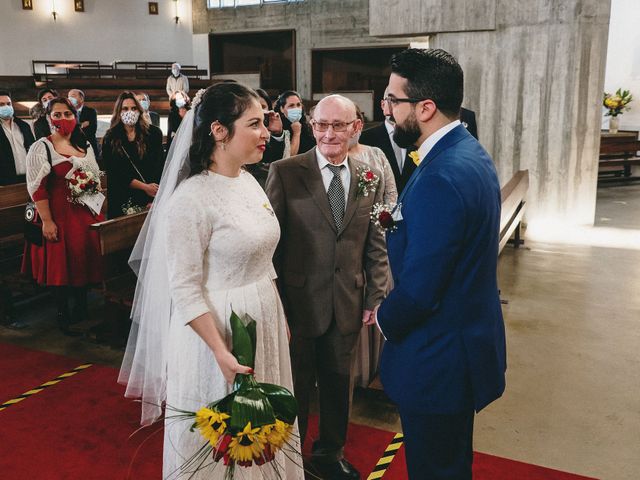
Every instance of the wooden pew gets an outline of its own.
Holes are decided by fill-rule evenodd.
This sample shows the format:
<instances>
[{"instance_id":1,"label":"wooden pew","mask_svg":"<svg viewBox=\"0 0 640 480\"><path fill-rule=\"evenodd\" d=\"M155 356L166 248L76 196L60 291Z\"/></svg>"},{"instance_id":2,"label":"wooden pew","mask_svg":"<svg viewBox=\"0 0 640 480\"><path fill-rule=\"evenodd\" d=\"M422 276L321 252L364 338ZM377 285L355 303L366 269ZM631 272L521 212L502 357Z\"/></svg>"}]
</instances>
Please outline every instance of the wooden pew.
<instances>
[{"instance_id":1,"label":"wooden pew","mask_svg":"<svg viewBox=\"0 0 640 480\"><path fill-rule=\"evenodd\" d=\"M614 134L606 132L601 133L601 139L599 161L599 177L613 174L615 179L631 180L631 167L634 165L640 165L640 156L637 155L640 150L640 144L637 131L625 131Z\"/></svg>"},{"instance_id":2,"label":"wooden pew","mask_svg":"<svg viewBox=\"0 0 640 480\"><path fill-rule=\"evenodd\" d=\"M123 346L126 340L130 324L129 318L136 286L136 277L128 264L128 260L139 233L146 218L148 212L143 212L93 224L90 228L98 233L100 241L100 249L104 278L101 291L108 305L112 307L113 314L110 318L116 318L115 322L98 327L88 334L89 338L93 338L97 341L104 339L110 342L115 346Z\"/></svg>"},{"instance_id":3,"label":"wooden pew","mask_svg":"<svg viewBox=\"0 0 640 480\"><path fill-rule=\"evenodd\" d=\"M525 199L529 184L529 174L528 170L520 170L501 188L501 199L502 207L501 212L499 244L499 252L501 252L513 234L512 242L517 249L524 242L521 238L521 224L525 209L526 200Z\"/></svg>"},{"instance_id":4,"label":"wooden pew","mask_svg":"<svg viewBox=\"0 0 640 480\"><path fill-rule=\"evenodd\" d=\"M30 295L37 292L38 288L31 278L20 274L20 269L24 248L24 216L26 204L29 200L26 184L0 186L0 322L4 322L6 317L12 310L14 295Z\"/></svg>"}]
</instances>

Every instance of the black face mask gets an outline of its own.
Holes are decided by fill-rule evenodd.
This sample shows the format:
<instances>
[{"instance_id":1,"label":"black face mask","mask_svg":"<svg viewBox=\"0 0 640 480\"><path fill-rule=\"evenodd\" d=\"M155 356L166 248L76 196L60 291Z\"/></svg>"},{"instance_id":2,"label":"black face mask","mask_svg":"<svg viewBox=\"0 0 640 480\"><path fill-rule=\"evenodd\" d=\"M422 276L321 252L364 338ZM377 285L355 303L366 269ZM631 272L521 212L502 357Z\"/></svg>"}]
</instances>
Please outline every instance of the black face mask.
<instances>
[{"instance_id":1,"label":"black face mask","mask_svg":"<svg viewBox=\"0 0 640 480\"><path fill-rule=\"evenodd\" d=\"M412 112L410 116L405 121L403 124L396 122L393 137L394 142L400 147L408 149L415 147L417 142L421 135L420 128L414 113Z\"/></svg>"}]
</instances>

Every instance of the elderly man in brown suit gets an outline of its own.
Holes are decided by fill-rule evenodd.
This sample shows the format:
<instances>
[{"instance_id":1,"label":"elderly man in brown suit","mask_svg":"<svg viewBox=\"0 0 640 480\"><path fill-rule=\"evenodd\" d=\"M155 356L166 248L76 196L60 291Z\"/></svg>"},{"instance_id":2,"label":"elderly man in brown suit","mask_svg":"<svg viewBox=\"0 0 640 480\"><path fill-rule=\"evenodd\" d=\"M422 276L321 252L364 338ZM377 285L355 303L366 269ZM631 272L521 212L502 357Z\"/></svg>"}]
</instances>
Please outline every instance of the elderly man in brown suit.
<instances>
[{"instance_id":1,"label":"elderly man in brown suit","mask_svg":"<svg viewBox=\"0 0 640 480\"><path fill-rule=\"evenodd\" d=\"M274 261L279 277L279 284L291 332L291 351L295 393L299 403L299 425L302 438L306 434L310 395L317 379L320 411L320 434L313 446L312 463L322 477L329 479L359 479L359 473L343 456L350 406L350 373L358 336L363 325L370 325L373 320L372 312L384 296L388 280L388 264L384 238L369 219L374 203L383 201L379 172L348 157L348 143L355 135L358 120L353 102L339 95L332 95L320 101L315 109L312 125L317 147L303 154L275 162L271 166L266 186L266 191L280 223L282 235Z\"/></svg>"}]
</instances>

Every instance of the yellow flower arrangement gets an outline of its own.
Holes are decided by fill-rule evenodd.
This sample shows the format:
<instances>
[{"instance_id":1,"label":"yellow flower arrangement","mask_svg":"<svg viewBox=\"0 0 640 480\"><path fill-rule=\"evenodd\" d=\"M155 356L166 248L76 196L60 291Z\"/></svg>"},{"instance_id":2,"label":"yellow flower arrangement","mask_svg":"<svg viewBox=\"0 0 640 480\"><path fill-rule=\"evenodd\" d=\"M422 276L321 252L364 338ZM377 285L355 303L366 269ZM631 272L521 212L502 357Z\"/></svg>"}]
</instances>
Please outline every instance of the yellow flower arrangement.
<instances>
[{"instance_id":1,"label":"yellow flower arrangement","mask_svg":"<svg viewBox=\"0 0 640 480\"><path fill-rule=\"evenodd\" d=\"M275 450L282 448L288 440L291 434L292 425L286 423L277 419L274 424L264 426L261 433L265 436L267 442Z\"/></svg>"},{"instance_id":2,"label":"yellow flower arrangement","mask_svg":"<svg viewBox=\"0 0 640 480\"><path fill-rule=\"evenodd\" d=\"M216 411L206 407L202 407L196 414L195 419L196 426L200 431L201 435L208 440L211 445L215 448L221 435L223 435L226 430L227 426L226 420L231 417L225 413Z\"/></svg>"},{"instance_id":3,"label":"yellow flower arrangement","mask_svg":"<svg viewBox=\"0 0 640 480\"><path fill-rule=\"evenodd\" d=\"M243 431L237 433L229 445L229 457L233 460L239 462L251 462L256 458L260 458L267 442L266 438L261 432L261 428L252 428L250 421L245 427Z\"/></svg>"},{"instance_id":4,"label":"yellow flower arrangement","mask_svg":"<svg viewBox=\"0 0 640 480\"><path fill-rule=\"evenodd\" d=\"M289 451L284 454L288 458L299 449L294 438L293 427L298 409L296 399L286 388L273 384L257 382L253 375L238 374L235 379L233 391L225 397L212 402L195 412L169 407L178 414L165 418L192 419L191 432L198 431L207 441L192 457L188 458L180 468L187 471L198 463L200 469L206 456L211 456L213 460L212 464L223 463L225 471L224 478L230 480L244 477L240 472L236 476L237 467L261 467L268 463L275 470L277 478L283 478L280 471L282 467L276 459L277 452L289 447ZM248 314L241 318L233 311L230 318L232 334L232 353L241 364L254 368L256 344L257 324Z\"/></svg>"},{"instance_id":5,"label":"yellow flower arrangement","mask_svg":"<svg viewBox=\"0 0 640 480\"><path fill-rule=\"evenodd\" d=\"M629 109L628 104L632 101L633 97L629 90L623 90L619 89L613 94L604 93L603 104L609 110L605 115L615 117L623 113L624 111Z\"/></svg>"}]
</instances>

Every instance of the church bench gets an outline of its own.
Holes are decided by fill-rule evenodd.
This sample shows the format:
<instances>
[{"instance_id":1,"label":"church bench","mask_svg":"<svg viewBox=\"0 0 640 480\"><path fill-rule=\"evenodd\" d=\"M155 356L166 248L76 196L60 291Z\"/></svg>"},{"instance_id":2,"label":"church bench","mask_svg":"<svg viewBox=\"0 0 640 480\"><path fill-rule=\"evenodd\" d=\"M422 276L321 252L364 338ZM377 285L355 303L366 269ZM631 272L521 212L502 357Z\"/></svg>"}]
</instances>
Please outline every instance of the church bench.
<instances>
[{"instance_id":1,"label":"church bench","mask_svg":"<svg viewBox=\"0 0 640 480\"><path fill-rule=\"evenodd\" d=\"M499 245L499 252L502 252L503 248L510 241L512 234L514 237L512 242L517 249L524 242L521 238L521 224L525 209L526 197L529 185L529 174L528 170L520 170L501 188L501 203L502 207L501 211Z\"/></svg>"},{"instance_id":2,"label":"church bench","mask_svg":"<svg viewBox=\"0 0 640 480\"><path fill-rule=\"evenodd\" d=\"M6 316L11 313L14 297L31 295L37 292L38 288L32 279L20 273L20 269L24 248L24 216L26 204L29 200L26 184L22 183L8 186L0 186L0 322L4 322Z\"/></svg>"},{"instance_id":3,"label":"church bench","mask_svg":"<svg viewBox=\"0 0 640 480\"><path fill-rule=\"evenodd\" d=\"M637 155L640 150L640 144L637 131L627 131L614 134L606 133L601 133L601 139L599 161L599 176L613 175L618 178L622 177L627 180L632 179L631 174L631 167L635 165L640 165L640 156Z\"/></svg>"},{"instance_id":4,"label":"church bench","mask_svg":"<svg viewBox=\"0 0 640 480\"><path fill-rule=\"evenodd\" d=\"M15 256L13 253L17 248L21 254L24 241L24 216L26 204L29 200L26 183L4 186L0 186L0 260L4 260L8 254Z\"/></svg>"},{"instance_id":5,"label":"church bench","mask_svg":"<svg viewBox=\"0 0 640 480\"><path fill-rule=\"evenodd\" d=\"M107 340L115 346L121 346L126 340L130 325L129 320L136 284L136 277L128 264L128 260L139 233L146 218L147 212L142 212L92 224L90 228L98 233L99 238L101 261L103 269L104 279L100 290L107 305L111 307L113 313L106 316L110 320L87 333L88 337L96 341Z\"/></svg>"}]
</instances>

